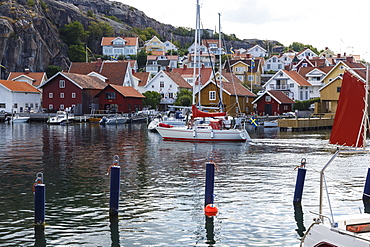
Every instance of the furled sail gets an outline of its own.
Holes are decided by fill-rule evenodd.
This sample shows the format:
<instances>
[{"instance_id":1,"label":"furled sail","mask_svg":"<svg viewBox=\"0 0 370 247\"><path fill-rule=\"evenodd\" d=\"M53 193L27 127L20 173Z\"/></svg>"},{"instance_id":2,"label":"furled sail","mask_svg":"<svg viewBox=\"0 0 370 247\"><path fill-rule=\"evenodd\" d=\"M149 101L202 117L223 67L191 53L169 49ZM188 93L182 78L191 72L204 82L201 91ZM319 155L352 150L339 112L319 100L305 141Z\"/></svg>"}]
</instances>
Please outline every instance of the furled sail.
<instances>
[{"instance_id":1,"label":"furled sail","mask_svg":"<svg viewBox=\"0 0 370 247\"><path fill-rule=\"evenodd\" d=\"M225 116L226 114L226 112L215 112L209 113L211 112L205 112L198 109L197 109L195 105L192 105L192 114L194 118L199 117L218 117Z\"/></svg>"},{"instance_id":2,"label":"furled sail","mask_svg":"<svg viewBox=\"0 0 370 247\"><path fill-rule=\"evenodd\" d=\"M365 83L357 77L352 74L348 71L345 71L342 82L342 86L340 92L337 110L335 116L334 122L330 138L329 143L334 144L355 147L364 147L364 140L363 136L365 119L364 115L365 109Z\"/></svg>"}]
</instances>

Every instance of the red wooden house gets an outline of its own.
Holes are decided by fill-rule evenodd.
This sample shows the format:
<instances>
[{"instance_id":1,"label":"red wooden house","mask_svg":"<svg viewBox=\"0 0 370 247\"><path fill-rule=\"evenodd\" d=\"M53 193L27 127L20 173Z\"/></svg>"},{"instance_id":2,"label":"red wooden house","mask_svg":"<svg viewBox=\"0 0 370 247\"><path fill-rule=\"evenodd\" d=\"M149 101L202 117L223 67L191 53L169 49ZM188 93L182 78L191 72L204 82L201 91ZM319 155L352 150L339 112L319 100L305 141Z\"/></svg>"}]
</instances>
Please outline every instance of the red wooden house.
<instances>
[{"instance_id":1,"label":"red wooden house","mask_svg":"<svg viewBox=\"0 0 370 247\"><path fill-rule=\"evenodd\" d=\"M98 100L99 104L99 110L108 110L112 112L118 112L129 113L137 111L142 109L142 99L146 97L132 87L128 86L124 86L109 84L95 96Z\"/></svg>"},{"instance_id":2,"label":"red wooden house","mask_svg":"<svg viewBox=\"0 0 370 247\"><path fill-rule=\"evenodd\" d=\"M291 112L293 108L294 101L281 91L277 91L271 90L270 91L266 91L251 103L258 105L256 109L258 113L262 113L266 115L280 115L286 112Z\"/></svg>"},{"instance_id":3,"label":"red wooden house","mask_svg":"<svg viewBox=\"0 0 370 247\"><path fill-rule=\"evenodd\" d=\"M93 97L99 92L106 87L107 83L106 83L97 77L78 74L59 72L52 77L39 87L43 89L42 102L43 108L47 108L50 112L54 112L58 110L64 110L68 108L72 108L74 113L77 115L89 114L95 107L94 105L98 103L97 99Z\"/></svg>"}]
</instances>

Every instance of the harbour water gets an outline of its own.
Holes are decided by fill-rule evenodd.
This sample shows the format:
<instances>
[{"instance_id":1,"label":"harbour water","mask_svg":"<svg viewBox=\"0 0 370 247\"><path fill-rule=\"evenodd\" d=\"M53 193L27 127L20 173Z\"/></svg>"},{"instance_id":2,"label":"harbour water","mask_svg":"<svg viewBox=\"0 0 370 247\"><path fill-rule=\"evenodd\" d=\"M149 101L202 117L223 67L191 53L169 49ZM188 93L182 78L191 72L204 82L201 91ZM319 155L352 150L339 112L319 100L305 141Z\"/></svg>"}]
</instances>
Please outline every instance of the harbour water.
<instances>
[{"instance_id":1,"label":"harbour water","mask_svg":"<svg viewBox=\"0 0 370 247\"><path fill-rule=\"evenodd\" d=\"M299 246L302 227L308 228L315 216L308 211L317 212L318 202L319 171L332 155L334 148L327 145L330 130L321 130L313 132L280 132L277 128L269 129L258 128L257 132L251 131L252 143L199 143L162 141L159 134L148 132L145 124L130 124L115 126L101 126L97 124L84 123L65 126L52 126L42 123L30 123L9 125L1 123L0 131L0 246L218 246ZM333 188L329 193L334 213L341 214L363 210L362 193L369 160L368 155L340 156L329 170L327 183ZM38 172L43 172L46 186L46 224L43 236L35 238L32 185ZM108 168L112 163L114 155L119 155L121 168L121 187L118 222L111 224L109 217L109 183ZM204 197L205 164L211 155L218 168L215 175L215 203L220 213L214 218L206 218L203 211ZM307 173L302 202L302 214L295 210L292 204L297 171L293 169L298 165L303 157L307 160ZM328 214L328 207L323 210Z\"/></svg>"}]
</instances>

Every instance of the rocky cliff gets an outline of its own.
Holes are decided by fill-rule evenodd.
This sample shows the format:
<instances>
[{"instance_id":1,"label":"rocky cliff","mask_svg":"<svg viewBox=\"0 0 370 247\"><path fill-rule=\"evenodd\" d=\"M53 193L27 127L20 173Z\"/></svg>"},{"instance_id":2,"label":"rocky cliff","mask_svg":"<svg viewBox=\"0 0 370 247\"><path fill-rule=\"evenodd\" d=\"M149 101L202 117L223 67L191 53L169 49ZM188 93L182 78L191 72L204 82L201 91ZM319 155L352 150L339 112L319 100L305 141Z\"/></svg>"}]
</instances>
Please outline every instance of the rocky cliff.
<instances>
[{"instance_id":1,"label":"rocky cliff","mask_svg":"<svg viewBox=\"0 0 370 247\"><path fill-rule=\"evenodd\" d=\"M50 65L55 65L67 70L69 66L70 62L67 51L67 46L60 38L58 30L68 23L77 20L86 28L91 21L101 21L108 22L114 29L116 35L127 33L134 27L146 28L151 27L160 35L164 38L169 38L171 31L176 28L171 25L165 25L147 16L141 11L122 3L105 0L4 0L0 2L0 64L6 67L6 72L15 71L23 71L26 67L33 71L44 71ZM193 37L174 36L174 40L178 40L182 44L193 42ZM245 41L232 44L235 47L250 47L251 43L255 43L257 40L249 41ZM100 40L96 40L93 48L95 52L99 52L99 48ZM105 16L114 16L118 18L120 22L113 21ZM7 73L4 73L4 69L1 69L2 74L0 78L4 79ZM87 14L88 12L93 13L93 17Z\"/></svg>"}]
</instances>

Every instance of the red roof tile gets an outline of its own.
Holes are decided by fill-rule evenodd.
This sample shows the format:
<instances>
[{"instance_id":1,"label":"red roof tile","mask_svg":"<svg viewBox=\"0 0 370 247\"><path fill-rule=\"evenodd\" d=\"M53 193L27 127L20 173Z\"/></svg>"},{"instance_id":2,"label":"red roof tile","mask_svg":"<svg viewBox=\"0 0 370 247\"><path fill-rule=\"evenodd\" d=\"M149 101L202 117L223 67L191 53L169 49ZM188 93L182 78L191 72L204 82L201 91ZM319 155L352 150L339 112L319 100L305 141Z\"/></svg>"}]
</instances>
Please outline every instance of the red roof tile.
<instances>
[{"instance_id":1,"label":"red roof tile","mask_svg":"<svg viewBox=\"0 0 370 247\"><path fill-rule=\"evenodd\" d=\"M137 45L138 43L138 38L136 37L120 37L122 38L126 41L127 41L126 45L133 46ZM103 46L107 46L112 45L112 41L118 37L102 37L101 45Z\"/></svg>"},{"instance_id":2,"label":"red roof tile","mask_svg":"<svg viewBox=\"0 0 370 247\"><path fill-rule=\"evenodd\" d=\"M31 78L34 79L33 86L40 86L43 81L44 75L46 79L46 77L45 72L10 72L9 77L8 75L8 80L12 80L18 77L23 75Z\"/></svg>"},{"instance_id":3,"label":"red roof tile","mask_svg":"<svg viewBox=\"0 0 370 247\"><path fill-rule=\"evenodd\" d=\"M113 85L112 84L108 86L110 86L116 90L125 97L133 97L140 98L144 98L146 97L135 89L135 88L127 86Z\"/></svg>"},{"instance_id":4,"label":"red roof tile","mask_svg":"<svg viewBox=\"0 0 370 247\"><path fill-rule=\"evenodd\" d=\"M2 85L11 91L18 92L31 92L40 93L40 91L33 86L26 82L17 81L5 80L0 80L0 84Z\"/></svg>"}]
</instances>

